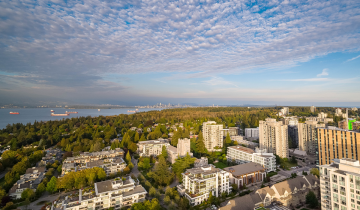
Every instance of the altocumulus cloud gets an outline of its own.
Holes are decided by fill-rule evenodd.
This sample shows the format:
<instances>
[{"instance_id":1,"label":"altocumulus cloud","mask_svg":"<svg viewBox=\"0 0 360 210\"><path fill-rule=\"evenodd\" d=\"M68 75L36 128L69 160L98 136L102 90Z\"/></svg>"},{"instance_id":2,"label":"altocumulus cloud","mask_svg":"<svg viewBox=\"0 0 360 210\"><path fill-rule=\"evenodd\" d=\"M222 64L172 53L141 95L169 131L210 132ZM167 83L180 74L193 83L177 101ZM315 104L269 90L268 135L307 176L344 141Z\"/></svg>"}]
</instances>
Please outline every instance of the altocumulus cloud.
<instances>
[{"instance_id":1,"label":"altocumulus cloud","mask_svg":"<svg viewBox=\"0 0 360 210\"><path fill-rule=\"evenodd\" d=\"M291 65L333 52L360 49L360 0L323 0L313 1L285 0L259 1L255 4L252 0L222 1L187 0L177 1L140 0L108 1L89 0L81 1L42 0L38 1L24 0L0 1L0 70L21 75L32 75L30 82L59 86L84 86L89 84L105 86L102 75L113 73L119 74L161 72L191 73L200 72L211 75L222 73L231 74L258 68L270 68L278 66ZM68 82L71 74L82 80Z\"/></svg>"}]
</instances>

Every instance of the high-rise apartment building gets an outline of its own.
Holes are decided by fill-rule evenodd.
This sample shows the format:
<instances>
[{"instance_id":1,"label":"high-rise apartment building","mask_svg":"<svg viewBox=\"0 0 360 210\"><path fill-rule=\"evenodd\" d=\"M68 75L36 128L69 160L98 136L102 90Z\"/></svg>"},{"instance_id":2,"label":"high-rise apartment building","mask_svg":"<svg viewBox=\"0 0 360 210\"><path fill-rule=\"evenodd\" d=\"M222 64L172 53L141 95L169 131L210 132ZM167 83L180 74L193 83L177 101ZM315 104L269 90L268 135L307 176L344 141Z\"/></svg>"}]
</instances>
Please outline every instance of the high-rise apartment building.
<instances>
[{"instance_id":1,"label":"high-rise apartment building","mask_svg":"<svg viewBox=\"0 0 360 210\"><path fill-rule=\"evenodd\" d=\"M328 114L323 112L319 112L321 113L318 113L318 118L327 118Z\"/></svg>"},{"instance_id":2,"label":"high-rise apartment building","mask_svg":"<svg viewBox=\"0 0 360 210\"><path fill-rule=\"evenodd\" d=\"M179 157L183 157L187 155L188 153L192 158L193 154L192 152L191 154L190 143L190 139L186 138L182 139L179 139L178 142L177 147L176 147L169 145L167 148L168 155L168 159L172 164L175 163L176 159Z\"/></svg>"},{"instance_id":3,"label":"high-rise apartment building","mask_svg":"<svg viewBox=\"0 0 360 210\"><path fill-rule=\"evenodd\" d=\"M316 107L315 106L311 106L310 109L311 112L315 112L316 111Z\"/></svg>"},{"instance_id":4,"label":"high-rise apartment building","mask_svg":"<svg viewBox=\"0 0 360 210\"><path fill-rule=\"evenodd\" d=\"M257 128L245 128L245 137L246 139L251 138L258 139L259 137L259 127Z\"/></svg>"},{"instance_id":5,"label":"high-rise apartment building","mask_svg":"<svg viewBox=\"0 0 360 210\"><path fill-rule=\"evenodd\" d=\"M268 118L264 121L259 121L259 139L260 149L265 149L269 152L276 154L283 158L288 158L289 156L288 145L288 127L287 125L283 125L283 122L277 122L276 119Z\"/></svg>"},{"instance_id":6,"label":"high-rise apartment building","mask_svg":"<svg viewBox=\"0 0 360 210\"><path fill-rule=\"evenodd\" d=\"M208 151L213 151L217 149L215 147L219 148L219 149L223 147L223 125L221 124L216 124L216 122L214 121L207 121L209 122L204 122L203 125L202 130L204 141L205 146Z\"/></svg>"},{"instance_id":7,"label":"high-rise apartment building","mask_svg":"<svg viewBox=\"0 0 360 210\"><path fill-rule=\"evenodd\" d=\"M348 158L352 159L359 160L360 154L360 148L358 148L360 144L360 133L356 131L345 130L334 127L329 128L318 128L318 140L319 162L320 165L330 164L333 159L337 159Z\"/></svg>"},{"instance_id":8,"label":"high-rise apartment building","mask_svg":"<svg viewBox=\"0 0 360 210\"><path fill-rule=\"evenodd\" d=\"M318 150L317 132L317 128L321 127L325 127L325 124L320 124L319 125L317 121L305 121L305 123L299 123L298 126L298 132L299 150L304 151L305 151L309 154L315 154Z\"/></svg>"},{"instance_id":9,"label":"high-rise apartment building","mask_svg":"<svg viewBox=\"0 0 360 210\"><path fill-rule=\"evenodd\" d=\"M190 201L191 205L197 205L201 203L209 198L210 192L212 192L212 195L217 197L221 195L222 192L228 193L230 192L229 179L229 172L223 170L215 167L215 166L210 164L205 166L189 169L182 173L183 180L182 184L177 186L179 192L183 195Z\"/></svg>"},{"instance_id":10,"label":"high-rise apartment building","mask_svg":"<svg viewBox=\"0 0 360 210\"><path fill-rule=\"evenodd\" d=\"M326 210L353 210L360 209L360 165L358 160L351 159L347 158L341 159L334 159L333 163L319 166L320 176L321 202L321 209Z\"/></svg>"}]
</instances>

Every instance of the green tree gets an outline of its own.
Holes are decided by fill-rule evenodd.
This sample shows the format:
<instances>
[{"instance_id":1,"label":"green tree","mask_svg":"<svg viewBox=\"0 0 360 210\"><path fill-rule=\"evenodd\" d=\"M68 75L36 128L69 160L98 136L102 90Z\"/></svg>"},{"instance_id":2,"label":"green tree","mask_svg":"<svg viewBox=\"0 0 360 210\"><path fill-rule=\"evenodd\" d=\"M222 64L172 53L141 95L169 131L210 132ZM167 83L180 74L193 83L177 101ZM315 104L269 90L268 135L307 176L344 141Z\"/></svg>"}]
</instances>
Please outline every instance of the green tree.
<instances>
[{"instance_id":1,"label":"green tree","mask_svg":"<svg viewBox=\"0 0 360 210\"><path fill-rule=\"evenodd\" d=\"M38 186L36 190L36 194L37 196L41 196L46 190L46 188L43 182L41 182Z\"/></svg>"},{"instance_id":2,"label":"green tree","mask_svg":"<svg viewBox=\"0 0 360 210\"><path fill-rule=\"evenodd\" d=\"M308 204L310 208L315 208L317 207L319 203L318 204L318 199L316 197L315 193L313 191L309 191L307 195L306 196L306 204Z\"/></svg>"},{"instance_id":3,"label":"green tree","mask_svg":"<svg viewBox=\"0 0 360 210\"><path fill-rule=\"evenodd\" d=\"M126 155L125 159L128 164L131 162L131 158L129 150L128 153Z\"/></svg>"},{"instance_id":4,"label":"green tree","mask_svg":"<svg viewBox=\"0 0 360 210\"><path fill-rule=\"evenodd\" d=\"M205 153L205 146L202 132L200 131L198 136L198 140L196 142L196 147L197 151L200 153L200 157L202 153Z\"/></svg>"},{"instance_id":5,"label":"green tree","mask_svg":"<svg viewBox=\"0 0 360 210\"><path fill-rule=\"evenodd\" d=\"M46 189L49 193L53 193L54 192L57 190L57 178L53 176L50 181L47 185Z\"/></svg>"},{"instance_id":6,"label":"green tree","mask_svg":"<svg viewBox=\"0 0 360 210\"><path fill-rule=\"evenodd\" d=\"M139 134L137 131L135 134L134 141L135 143L139 142L140 136L139 138Z\"/></svg>"},{"instance_id":7,"label":"green tree","mask_svg":"<svg viewBox=\"0 0 360 210\"><path fill-rule=\"evenodd\" d=\"M155 197L157 191L156 190L154 187L151 187L149 191L149 195L152 197Z\"/></svg>"},{"instance_id":8,"label":"green tree","mask_svg":"<svg viewBox=\"0 0 360 210\"><path fill-rule=\"evenodd\" d=\"M310 171L310 173L318 177L319 179L320 175L319 170L316 168L312 168Z\"/></svg>"},{"instance_id":9,"label":"green tree","mask_svg":"<svg viewBox=\"0 0 360 210\"><path fill-rule=\"evenodd\" d=\"M166 160L168 156L167 149L165 145L162 147L162 151L161 156L163 156L165 159Z\"/></svg>"},{"instance_id":10,"label":"green tree","mask_svg":"<svg viewBox=\"0 0 360 210\"><path fill-rule=\"evenodd\" d=\"M31 189L28 188L24 190L21 194L21 198L25 200L26 199L33 199L31 198L35 197L35 192Z\"/></svg>"},{"instance_id":11,"label":"green tree","mask_svg":"<svg viewBox=\"0 0 360 210\"><path fill-rule=\"evenodd\" d=\"M169 166L167 166L166 162L163 156L160 156L159 158L159 162L157 163L152 171L148 173L149 176L155 180L155 182L161 185L169 185L173 179L174 174L169 170Z\"/></svg>"},{"instance_id":12,"label":"green tree","mask_svg":"<svg viewBox=\"0 0 360 210\"><path fill-rule=\"evenodd\" d=\"M57 168L58 173L61 174L62 172L62 165L59 165Z\"/></svg>"},{"instance_id":13,"label":"green tree","mask_svg":"<svg viewBox=\"0 0 360 210\"><path fill-rule=\"evenodd\" d=\"M128 145L130 146L127 148L133 152L133 153L137 151L138 148L136 143L132 142Z\"/></svg>"},{"instance_id":14,"label":"green tree","mask_svg":"<svg viewBox=\"0 0 360 210\"><path fill-rule=\"evenodd\" d=\"M228 132L225 140L226 145L230 145L232 141L231 140L229 133Z\"/></svg>"},{"instance_id":15,"label":"green tree","mask_svg":"<svg viewBox=\"0 0 360 210\"><path fill-rule=\"evenodd\" d=\"M212 191L210 191L209 198L208 197L208 202L211 204L213 204L214 200L213 193L212 195Z\"/></svg>"},{"instance_id":16,"label":"green tree","mask_svg":"<svg viewBox=\"0 0 360 210\"><path fill-rule=\"evenodd\" d=\"M171 200L169 196L165 196L164 201L165 204L168 205L170 204Z\"/></svg>"},{"instance_id":17,"label":"green tree","mask_svg":"<svg viewBox=\"0 0 360 210\"><path fill-rule=\"evenodd\" d=\"M150 162L150 158L146 157L142 158L141 158L138 164L138 167L143 170L148 171L151 167Z\"/></svg>"},{"instance_id":18,"label":"green tree","mask_svg":"<svg viewBox=\"0 0 360 210\"><path fill-rule=\"evenodd\" d=\"M138 141L146 141L145 135L143 134L142 133L140 140Z\"/></svg>"}]
</instances>

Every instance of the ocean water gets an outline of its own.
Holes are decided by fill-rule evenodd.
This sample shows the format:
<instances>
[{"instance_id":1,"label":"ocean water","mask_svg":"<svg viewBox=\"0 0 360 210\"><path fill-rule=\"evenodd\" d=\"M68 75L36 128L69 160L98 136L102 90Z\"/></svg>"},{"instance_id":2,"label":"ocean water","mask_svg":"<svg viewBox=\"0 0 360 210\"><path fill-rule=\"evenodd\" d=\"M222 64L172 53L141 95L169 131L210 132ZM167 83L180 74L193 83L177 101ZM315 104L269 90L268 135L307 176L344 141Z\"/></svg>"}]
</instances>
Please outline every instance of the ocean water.
<instances>
[{"instance_id":1,"label":"ocean water","mask_svg":"<svg viewBox=\"0 0 360 210\"><path fill-rule=\"evenodd\" d=\"M29 123L34 123L36 119L36 121L42 121L57 120L65 118L70 118L84 116L90 116L94 117L102 115L103 116L110 116L122 114L135 114L130 112L126 112L129 110L136 110L134 109L125 108L123 109L101 109L99 112L98 109L75 109L53 108L27 108L25 109L0 109L0 129L6 128L7 124L22 123L24 124ZM71 114L68 116L51 116L50 110L54 110L56 114L63 114L67 111L75 111L79 113L75 114ZM161 109L153 109L149 108L149 109L143 108L145 109L139 109L138 112L144 112L154 110L163 110ZM13 115L8 113L11 112L19 112L19 115Z\"/></svg>"}]
</instances>

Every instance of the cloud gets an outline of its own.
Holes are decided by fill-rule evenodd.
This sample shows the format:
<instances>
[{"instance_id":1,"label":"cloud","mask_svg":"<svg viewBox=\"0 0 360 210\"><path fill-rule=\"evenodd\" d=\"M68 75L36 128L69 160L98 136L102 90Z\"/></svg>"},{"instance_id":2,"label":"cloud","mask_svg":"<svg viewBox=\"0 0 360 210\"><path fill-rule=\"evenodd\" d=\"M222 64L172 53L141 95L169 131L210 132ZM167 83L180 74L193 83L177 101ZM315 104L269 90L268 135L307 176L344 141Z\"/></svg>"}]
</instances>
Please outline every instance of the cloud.
<instances>
[{"instance_id":1,"label":"cloud","mask_svg":"<svg viewBox=\"0 0 360 210\"><path fill-rule=\"evenodd\" d=\"M300 82L315 82L326 81L330 81L333 79L325 78L307 78L305 79L292 79L276 80L279 81L285 81Z\"/></svg>"},{"instance_id":2,"label":"cloud","mask_svg":"<svg viewBox=\"0 0 360 210\"><path fill-rule=\"evenodd\" d=\"M357 56L347 60L346 62L352 61L356 59L360 58L360 55Z\"/></svg>"},{"instance_id":3,"label":"cloud","mask_svg":"<svg viewBox=\"0 0 360 210\"><path fill-rule=\"evenodd\" d=\"M317 77L328 76L329 75L328 70L327 68L326 68L322 70L322 73L318 74Z\"/></svg>"},{"instance_id":4,"label":"cloud","mask_svg":"<svg viewBox=\"0 0 360 210\"><path fill-rule=\"evenodd\" d=\"M229 86L227 85L238 87L237 85L232 82L226 80L221 77L217 77L213 76L210 80L203 81L203 84L214 86L221 85L225 85Z\"/></svg>"}]
</instances>

